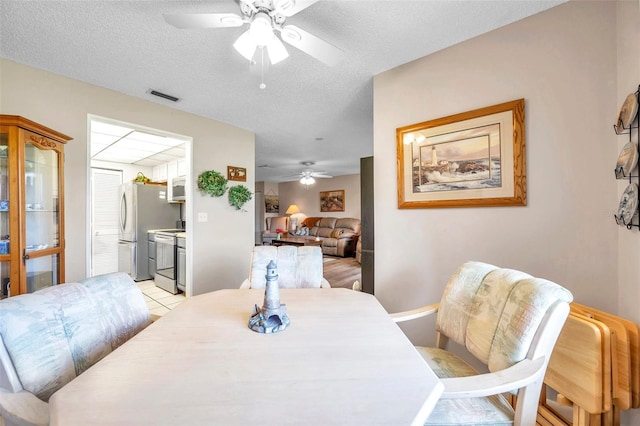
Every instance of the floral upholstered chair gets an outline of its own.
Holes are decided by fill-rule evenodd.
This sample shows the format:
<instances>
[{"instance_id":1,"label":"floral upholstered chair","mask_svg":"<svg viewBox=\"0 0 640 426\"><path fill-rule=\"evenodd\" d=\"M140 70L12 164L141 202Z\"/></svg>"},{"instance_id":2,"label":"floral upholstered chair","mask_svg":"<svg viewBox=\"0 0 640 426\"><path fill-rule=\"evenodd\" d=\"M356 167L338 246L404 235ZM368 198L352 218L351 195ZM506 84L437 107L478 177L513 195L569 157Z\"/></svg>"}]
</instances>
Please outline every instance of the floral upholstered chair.
<instances>
[{"instance_id":1,"label":"floral upholstered chair","mask_svg":"<svg viewBox=\"0 0 640 426\"><path fill-rule=\"evenodd\" d=\"M441 302L411 311L391 314L396 322L414 319L437 312L436 325L437 337L436 348L417 347L417 349L445 386L446 390L425 424L432 425L511 425L524 426L535 425L541 387L552 350L568 315L572 294L564 288L547 280L532 277L526 273L478 262L466 262L456 271L447 284ZM486 367L488 373L481 374L459 357L445 349L449 340L458 343ZM516 397L515 410L505 396L508 392Z\"/></svg>"},{"instance_id":2,"label":"floral upholstered chair","mask_svg":"<svg viewBox=\"0 0 640 426\"><path fill-rule=\"evenodd\" d=\"M266 281L267 266L272 259L277 264L278 283L280 288L330 288L330 284L323 276L323 261L321 248L317 246L298 246L284 245L282 246L256 246L253 251L251 260L249 278L244 281L240 288L265 288Z\"/></svg>"}]
</instances>

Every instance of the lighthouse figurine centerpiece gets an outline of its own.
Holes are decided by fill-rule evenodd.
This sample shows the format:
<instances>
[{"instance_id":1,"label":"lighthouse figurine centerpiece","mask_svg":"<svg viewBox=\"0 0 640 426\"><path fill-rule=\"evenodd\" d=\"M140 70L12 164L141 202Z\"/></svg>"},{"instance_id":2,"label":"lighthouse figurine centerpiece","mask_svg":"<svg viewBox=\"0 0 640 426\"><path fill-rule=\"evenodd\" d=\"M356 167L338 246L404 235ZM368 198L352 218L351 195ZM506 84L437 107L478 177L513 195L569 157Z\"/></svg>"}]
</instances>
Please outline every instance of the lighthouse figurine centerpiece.
<instances>
[{"instance_id":1,"label":"lighthouse figurine centerpiece","mask_svg":"<svg viewBox=\"0 0 640 426\"><path fill-rule=\"evenodd\" d=\"M275 262L272 259L267 266L266 283L263 306L260 309L256 304L248 324L249 328L256 332L268 334L275 333L284 330L290 324L290 320L286 312L286 306L280 303L280 298L277 269Z\"/></svg>"}]
</instances>

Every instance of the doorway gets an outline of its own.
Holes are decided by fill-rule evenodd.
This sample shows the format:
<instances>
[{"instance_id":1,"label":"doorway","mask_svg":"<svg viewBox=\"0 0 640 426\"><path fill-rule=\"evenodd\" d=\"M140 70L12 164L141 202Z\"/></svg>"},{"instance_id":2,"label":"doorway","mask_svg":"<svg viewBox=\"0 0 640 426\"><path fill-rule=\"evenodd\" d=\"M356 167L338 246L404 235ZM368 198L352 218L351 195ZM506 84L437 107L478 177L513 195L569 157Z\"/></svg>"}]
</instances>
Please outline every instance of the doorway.
<instances>
[{"instance_id":1,"label":"doorway","mask_svg":"<svg viewBox=\"0 0 640 426\"><path fill-rule=\"evenodd\" d=\"M120 238L120 200L121 184L134 181L142 175L158 188L164 185L165 191L158 189L167 201L164 205L171 204L172 209L176 211L176 218L165 225L153 227L164 229L174 228L189 216L186 206L189 201L189 192L186 200L172 204L167 196L173 178L185 177L187 181L191 181L191 138L156 129L96 116L88 115L89 139L89 162L90 178L88 238L87 269L91 276L118 271L118 249ZM192 265L187 244L186 280L187 294L191 292L190 278ZM144 259L136 259L136 262L149 262L146 254ZM144 243L140 237L139 244L147 244L145 231Z\"/></svg>"}]
</instances>

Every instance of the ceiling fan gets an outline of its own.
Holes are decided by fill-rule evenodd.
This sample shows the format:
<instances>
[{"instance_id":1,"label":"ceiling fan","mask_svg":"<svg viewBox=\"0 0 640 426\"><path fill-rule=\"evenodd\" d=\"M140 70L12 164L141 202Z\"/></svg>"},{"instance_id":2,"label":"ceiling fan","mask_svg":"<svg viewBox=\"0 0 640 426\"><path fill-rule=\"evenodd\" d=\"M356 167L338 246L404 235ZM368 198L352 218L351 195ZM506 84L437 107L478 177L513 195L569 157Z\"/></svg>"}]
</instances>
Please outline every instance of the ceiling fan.
<instances>
[{"instance_id":1,"label":"ceiling fan","mask_svg":"<svg viewBox=\"0 0 640 426\"><path fill-rule=\"evenodd\" d=\"M307 187L315 182L315 178L332 178L333 176L328 175L323 171L314 171L310 169L301 171L298 175L289 176L292 177L299 177L301 183L307 186ZM305 161L300 163L308 168L316 163L309 161Z\"/></svg>"},{"instance_id":2,"label":"ceiling fan","mask_svg":"<svg viewBox=\"0 0 640 426\"><path fill-rule=\"evenodd\" d=\"M238 52L251 62L258 48L266 49L271 65L279 62L288 57L288 53L285 47L275 33L279 32L283 41L328 65L333 66L340 60L342 53L340 49L294 25L285 25L286 19L314 4L319 0L235 0L239 6L241 14L227 13L175 14L165 14L164 18L167 23L181 29L192 28L215 28L238 27L249 23L249 29L240 36L233 45Z\"/></svg>"}]
</instances>

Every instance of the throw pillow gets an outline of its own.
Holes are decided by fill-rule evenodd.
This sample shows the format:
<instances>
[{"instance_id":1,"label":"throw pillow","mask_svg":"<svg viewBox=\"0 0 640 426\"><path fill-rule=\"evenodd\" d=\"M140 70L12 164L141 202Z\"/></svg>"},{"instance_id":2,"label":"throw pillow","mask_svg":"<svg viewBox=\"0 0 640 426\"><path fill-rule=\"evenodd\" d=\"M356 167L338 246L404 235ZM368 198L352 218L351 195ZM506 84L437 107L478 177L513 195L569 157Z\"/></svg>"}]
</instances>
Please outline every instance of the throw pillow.
<instances>
[{"instance_id":1,"label":"throw pillow","mask_svg":"<svg viewBox=\"0 0 640 426\"><path fill-rule=\"evenodd\" d=\"M338 238L342 235L344 231L341 229L334 229L331 233L331 238Z\"/></svg>"}]
</instances>

